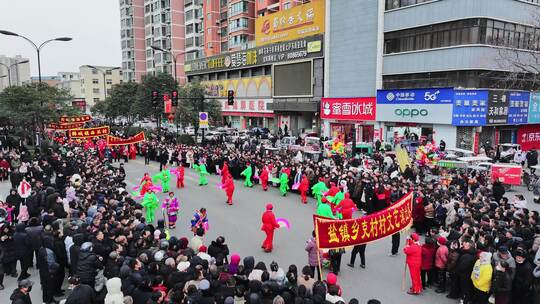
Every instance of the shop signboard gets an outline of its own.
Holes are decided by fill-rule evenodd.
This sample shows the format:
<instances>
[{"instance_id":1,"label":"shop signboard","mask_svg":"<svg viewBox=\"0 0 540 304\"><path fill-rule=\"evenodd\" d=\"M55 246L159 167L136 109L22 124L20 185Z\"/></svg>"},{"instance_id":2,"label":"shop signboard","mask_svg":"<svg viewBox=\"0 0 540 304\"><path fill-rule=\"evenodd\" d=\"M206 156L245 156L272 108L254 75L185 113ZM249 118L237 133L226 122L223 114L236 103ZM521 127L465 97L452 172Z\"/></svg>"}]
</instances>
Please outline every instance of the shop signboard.
<instances>
[{"instance_id":1,"label":"shop signboard","mask_svg":"<svg viewBox=\"0 0 540 304\"><path fill-rule=\"evenodd\" d=\"M524 92L512 91L508 93L509 97L508 123L509 124L513 125L518 124L526 124L528 120L529 105L530 97L530 92Z\"/></svg>"},{"instance_id":2,"label":"shop signboard","mask_svg":"<svg viewBox=\"0 0 540 304\"><path fill-rule=\"evenodd\" d=\"M292 8L263 16L257 17L255 21L255 35L256 45L260 46L273 43L301 38L307 36L324 33L325 29L325 0L313 0L309 3L296 6Z\"/></svg>"},{"instance_id":3,"label":"shop signboard","mask_svg":"<svg viewBox=\"0 0 540 304\"><path fill-rule=\"evenodd\" d=\"M488 100L487 121L487 125L501 125L507 124L508 118L509 104L508 92L502 91L496 91L490 90L488 94Z\"/></svg>"},{"instance_id":4,"label":"shop signboard","mask_svg":"<svg viewBox=\"0 0 540 304\"><path fill-rule=\"evenodd\" d=\"M376 117L378 121L383 121L411 123L451 124L453 118L447 113L451 113L454 96L453 89L449 88L433 88L431 89L415 89L393 90L379 90L377 93L377 110Z\"/></svg>"},{"instance_id":5,"label":"shop signboard","mask_svg":"<svg viewBox=\"0 0 540 304\"><path fill-rule=\"evenodd\" d=\"M268 114L273 115L273 111L269 109L269 105L274 100L270 98L236 98L233 105L229 105L227 99L218 99L221 104L222 115L230 115L239 114L237 115L250 114L244 116L259 116L256 114ZM269 116L267 115L259 115L262 116Z\"/></svg>"},{"instance_id":6,"label":"shop signboard","mask_svg":"<svg viewBox=\"0 0 540 304\"><path fill-rule=\"evenodd\" d=\"M227 53L186 62L184 69L187 75L244 68L281 62L294 61L302 59L323 57L323 35L315 35L295 40L281 42L240 51Z\"/></svg>"},{"instance_id":7,"label":"shop signboard","mask_svg":"<svg viewBox=\"0 0 540 304\"><path fill-rule=\"evenodd\" d=\"M534 92L530 94L529 108L528 111L528 119L527 121L529 124L534 123L540 123L540 92Z\"/></svg>"},{"instance_id":8,"label":"shop signboard","mask_svg":"<svg viewBox=\"0 0 540 304\"><path fill-rule=\"evenodd\" d=\"M328 119L352 121L374 121L376 118L376 97L361 97L359 98L322 98L320 113L322 119Z\"/></svg>"},{"instance_id":9,"label":"shop signboard","mask_svg":"<svg viewBox=\"0 0 540 304\"><path fill-rule=\"evenodd\" d=\"M482 126L486 125L488 98L488 90L454 90L454 99L452 113L452 125L457 126Z\"/></svg>"},{"instance_id":10,"label":"shop signboard","mask_svg":"<svg viewBox=\"0 0 540 304\"><path fill-rule=\"evenodd\" d=\"M540 149L540 125L525 125L519 127L517 134L517 143L521 145L522 150L525 151L536 149L534 150Z\"/></svg>"}]
</instances>

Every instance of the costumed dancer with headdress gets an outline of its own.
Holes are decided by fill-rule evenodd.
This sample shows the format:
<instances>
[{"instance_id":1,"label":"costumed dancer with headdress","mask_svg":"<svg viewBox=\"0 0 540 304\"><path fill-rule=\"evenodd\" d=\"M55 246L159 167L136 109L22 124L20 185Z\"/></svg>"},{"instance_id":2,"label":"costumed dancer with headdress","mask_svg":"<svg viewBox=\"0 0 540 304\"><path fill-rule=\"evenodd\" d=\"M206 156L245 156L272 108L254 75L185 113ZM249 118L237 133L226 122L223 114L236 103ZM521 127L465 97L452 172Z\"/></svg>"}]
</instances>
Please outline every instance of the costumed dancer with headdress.
<instances>
[{"instance_id":1,"label":"costumed dancer with headdress","mask_svg":"<svg viewBox=\"0 0 540 304\"><path fill-rule=\"evenodd\" d=\"M191 220L191 229L194 234L195 234L198 228L202 228L206 231L208 231L209 227L208 222L207 212L205 208L200 208L200 209L196 211L192 219Z\"/></svg>"},{"instance_id":2,"label":"costumed dancer with headdress","mask_svg":"<svg viewBox=\"0 0 540 304\"><path fill-rule=\"evenodd\" d=\"M148 223L152 223L154 221L155 215L155 210L158 206L159 205L159 201L156 195L152 189L149 189L144 196L143 200L140 204L145 208L146 214L146 219Z\"/></svg>"},{"instance_id":3,"label":"costumed dancer with headdress","mask_svg":"<svg viewBox=\"0 0 540 304\"><path fill-rule=\"evenodd\" d=\"M225 182L222 186L222 187L225 191L227 196L227 201L225 202L229 205L231 205L233 204L232 200L235 188L234 182L232 177L229 173L225 181Z\"/></svg>"},{"instance_id":4,"label":"costumed dancer with headdress","mask_svg":"<svg viewBox=\"0 0 540 304\"><path fill-rule=\"evenodd\" d=\"M261 230L266 233L266 237L261 246L265 252L271 252L273 248L273 242L274 230L280 227L276 220L275 215L273 212L273 204L266 204L266 210L262 216L262 225Z\"/></svg>"},{"instance_id":5,"label":"costumed dancer with headdress","mask_svg":"<svg viewBox=\"0 0 540 304\"><path fill-rule=\"evenodd\" d=\"M152 180L148 173L144 173L144 175L139 185L139 190L140 188L139 194L140 196L144 196L151 188L153 185Z\"/></svg>"},{"instance_id":6,"label":"costumed dancer with headdress","mask_svg":"<svg viewBox=\"0 0 540 304\"><path fill-rule=\"evenodd\" d=\"M318 204L316 212L319 216L328 218L333 219L335 219L335 217L332 211L332 209L328 203L327 199L324 197L322 197L321 201L322 202Z\"/></svg>"},{"instance_id":7,"label":"costumed dancer with headdress","mask_svg":"<svg viewBox=\"0 0 540 304\"><path fill-rule=\"evenodd\" d=\"M266 165L264 165L259 176L262 187L264 191L267 191L268 189L269 171Z\"/></svg>"},{"instance_id":8,"label":"costumed dancer with headdress","mask_svg":"<svg viewBox=\"0 0 540 304\"><path fill-rule=\"evenodd\" d=\"M248 162L246 165L246 169L245 169L239 174L245 177L245 180L244 185L248 187L253 187L253 183L251 181L252 173L253 175L251 164Z\"/></svg>"},{"instance_id":9,"label":"costumed dancer with headdress","mask_svg":"<svg viewBox=\"0 0 540 304\"><path fill-rule=\"evenodd\" d=\"M311 188L312 192L312 193L317 200L318 205L317 206L321 204L321 201L324 196L324 192L325 193L329 190L324 182L324 180L322 177L318 179L320 181Z\"/></svg>"},{"instance_id":10,"label":"costumed dancer with headdress","mask_svg":"<svg viewBox=\"0 0 540 304\"><path fill-rule=\"evenodd\" d=\"M298 189L300 193L301 197L301 202L305 204L307 203L307 193L309 190L309 180L308 180L306 175L304 174L302 174L302 175Z\"/></svg>"},{"instance_id":11,"label":"costumed dancer with headdress","mask_svg":"<svg viewBox=\"0 0 540 304\"><path fill-rule=\"evenodd\" d=\"M229 172L228 164L227 161L224 161L221 171L221 184L224 185L230 173Z\"/></svg>"},{"instance_id":12,"label":"costumed dancer with headdress","mask_svg":"<svg viewBox=\"0 0 540 304\"><path fill-rule=\"evenodd\" d=\"M180 208L178 199L175 196L174 192L170 191L172 192L169 192L169 197L165 199L165 200L161 207L163 208L166 213L167 218L168 222L168 226L170 229L174 229L176 227L177 215Z\"/></svg>"},{"instance_id":13,"label":"costumed dancer with headdress","mask_svg":"<svg viewBox=\"0 0 540 304\"><path fill-rule=\"evenodd\" d=\"M336 209L339 214L338 217L340 217L344 220L348 219L352 219L353 213L355 209L356 211L356 205L352 199L350 199L350 195L348 192L344 194L344 199L337 205Z\"/></svg>"},{"instance_id":14,"label":"costumed dancer with headdress","mask_svg":"<svg viewBox=\"0 0 540 304\"><path fill-rule=\"evenodd\" d=\"M279 180L280 184L280 192L282 196L286 196L288 189L289 191L288 180L288 175L287 173L283 171L280 176Z\"/></svg>"},{"instance_id":15,"label":"costumed dancer with headdress","mask_svg":"<svg viewBox=\"0 0 540 304\"><path fill-rule=\"evenodd\" d=\"M159 173L153 176L153 181L155 181L159 179L161 183L163 193L165 193L169 192L170 187L170 183L171 175L170 171L164 166L162 171Z\"/></svg>"},{"instance_id":16,"label":"costumed dancer with headdress","mask_svg":"<svg viewBox=\"0 0 540 304\"><path fill-rule=\"evenodd\" d=\"M177 178L176 185L177 188L184 188L184 168L181 164L174 172Z\"/></svg>"},{"instance_id":17,"label":"costumed dancer with headdress","mask_svg":"<svg viewBox=\"0 0 540 304\"><path fill-rule=\"evenodd\" d=\"M204 163L200 163L199 165L194 164L193 166L198 173L199 173L199 186L207 185L208 184L207 175L209 175L209 174L206 169L206 167Z\"/></svg>"}]
</instances>

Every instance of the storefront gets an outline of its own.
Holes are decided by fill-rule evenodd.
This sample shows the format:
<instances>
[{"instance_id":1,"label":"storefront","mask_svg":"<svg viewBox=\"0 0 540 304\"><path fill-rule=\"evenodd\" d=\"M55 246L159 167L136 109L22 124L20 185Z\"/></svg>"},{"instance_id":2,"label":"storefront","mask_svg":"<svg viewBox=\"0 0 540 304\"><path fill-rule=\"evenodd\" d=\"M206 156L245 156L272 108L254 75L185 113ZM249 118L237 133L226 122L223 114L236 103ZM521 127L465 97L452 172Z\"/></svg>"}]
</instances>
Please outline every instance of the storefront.
<instances>
[{"instance_id":1,"label":"storefront","mask_svg":"<svg viewBox=\"0 0 540 304\"><path fill-rule=\"evenodd\" d=\"M331 138L343 138L347 143L352 142L355 135L357 143L364 142L372 143L374 138L376 111L376 97L359 97L357 98L322 98L321 105L320 114L322 122L322 131L323 136Z\"/></svg>"},{"instance_id":2,"label":"storefront","mask_svg":"<svg viewBox=\"0 0 540 304\"><path fill-rule=\"evenodd\" d=\"M275 126L274 119L274 115L272 111L268 109L268 105L272 103L272 99L246 99L240 98L235 100L235 104L229 106L226 99L220 100L222 107L222 113L224 124L226 124L233 128L242 129L250 129L256 127L273 129Z\"/></svg>"},{"instance_id":3,"label":"storefront","mask_svg":"<svg viewBox=\"0 0 540 304\"><path fill-rule=\"evenodd\" d=\"M452 116L448 114L452 113L453 97L453 89L449 88L435 88L433 89L412 89L390 90L379 90L377 94L377 121L381 122L383 140L394 145L401 142L421 142L422 140L435 141L437 144L441 139L445 141L448 147L455 147L456 141L456 128L452 126Z\"/></svg>"}]
</instances>

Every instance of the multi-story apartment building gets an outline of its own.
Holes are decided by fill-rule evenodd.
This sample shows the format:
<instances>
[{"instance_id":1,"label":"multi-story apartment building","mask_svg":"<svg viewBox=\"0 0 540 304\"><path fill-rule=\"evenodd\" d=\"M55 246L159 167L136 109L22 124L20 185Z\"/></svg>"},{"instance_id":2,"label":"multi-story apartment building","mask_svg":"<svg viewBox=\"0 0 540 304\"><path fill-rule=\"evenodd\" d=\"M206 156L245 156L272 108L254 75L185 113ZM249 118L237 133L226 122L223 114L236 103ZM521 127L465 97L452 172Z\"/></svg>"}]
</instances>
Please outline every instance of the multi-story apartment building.
<instances>
[{"instance_id":1,"label":"multi-story apartment building","mask_svg":"<svg viewBox=\"0 0 540 304\"><path fill-rule=\"evenodd\" d=\"M29 60L18 55L14 57L8 57L0 54L0 92L2 91L10 85L20 85L30 83L30 69L29 62L18 64L18 62L27 61Z\"/></svg>"},{"instance_id":2,"label":"multi-story apartment building","mask_svg":"<svg viewBox=\"0 0 540 304\"><path fill-rule=\"evenodd\" d=\"M59 82L56 86L57 88L67 90L71 94L72 98L72 106L77 107L83 112L86 112L87 108L86 107L86 103L85 99L82 94L81 90L81 86L80 73L76 72L59 72L58 75Z\"/></svg>"},{"instance_id":3,"label":"multi-story apartment building","mask_svg":"<svg viewBox=\"0 0 540 304\"><path fill-rule=\"evenodd\" d=\"M89 111L95 103L106 98L108 92L114 84L118 84L123 82L123 72L119 67L101 66L90 66L84 65L79 68L80 86L80 97L84 98L87 111Z\"/></svg>"},{"instance_id":4,"label":"multi-story apartment building","mask_svg":"<svg viewBox=\"0 0 540 304\"><path fill-rule=\"evenodd\" d=\"M185 26L185 50L186 54L185 56L186 60L191 60L204 57L204 34L203 11L203 0L184 0Z\"/></svg>"},{"instance_id":5,"label":"multi-story apartment building","mask_svg":"<svg viewBox=\"0 0 540 304\"><path fill-rule=\"evenodd\" d=\"M289 9L295 6L304 4L310 2L310 0L255 0L255 10L257 16L263 16L274 13L280 11Z\"/></svg>"},{"instance_id":6,"label":"multi-story apartment building","mask_svg":"<svg viewBox=\"0 0 540 304\"><path fill-rule=\"evenodd\" d=\"M160 0L120 0L121 20L122 58L123 81L140 81L142 76L148 73L169 73L176 76L180 84L185 81L184 71L185 33L184 5L183 1Z\"/></svg>"}]
</instances>

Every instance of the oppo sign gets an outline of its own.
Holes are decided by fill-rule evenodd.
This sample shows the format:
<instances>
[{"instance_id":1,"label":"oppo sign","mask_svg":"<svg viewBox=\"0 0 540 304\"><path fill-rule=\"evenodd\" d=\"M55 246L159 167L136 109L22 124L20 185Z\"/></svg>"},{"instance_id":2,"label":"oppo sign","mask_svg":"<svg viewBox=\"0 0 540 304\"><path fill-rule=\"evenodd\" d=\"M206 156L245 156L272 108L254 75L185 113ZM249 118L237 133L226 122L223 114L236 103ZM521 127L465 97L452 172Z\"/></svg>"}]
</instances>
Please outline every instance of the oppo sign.
<instances>
[{"instance_id":1,"label":"oppo sign","mask_svg":"<svg viewBox=\"0 0 540 304\"><path fill-rule=\"evenodd\" d=\"M394 114L397 116L402 117L415 117L420 116L424 117L428 115L429 113L427 109L411 109L403 108L405 109L399 108L398 108L394 110Z\"/></svg>"}]
</instances>

